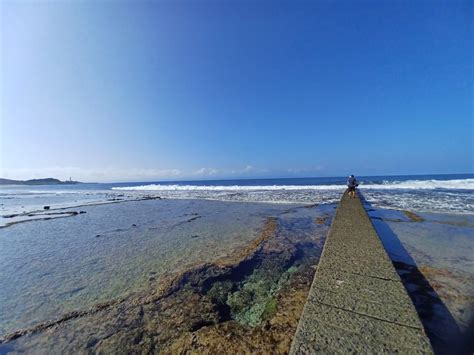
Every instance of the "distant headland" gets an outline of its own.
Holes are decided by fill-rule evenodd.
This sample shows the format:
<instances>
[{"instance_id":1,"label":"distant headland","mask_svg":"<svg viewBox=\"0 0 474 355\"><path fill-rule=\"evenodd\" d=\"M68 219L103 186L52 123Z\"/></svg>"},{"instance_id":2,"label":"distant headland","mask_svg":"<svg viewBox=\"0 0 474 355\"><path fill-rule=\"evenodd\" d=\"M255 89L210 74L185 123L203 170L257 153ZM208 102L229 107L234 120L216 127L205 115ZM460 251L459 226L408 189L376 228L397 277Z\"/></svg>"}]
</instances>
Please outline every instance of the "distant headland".
<instances>
[{"instance_id":1,"label":"distant headland","mask_svg":"<svg viewBox=\"0 0 474 355\"><path fill-rule=\"evenodd\" d=\"M81 182L70 180L62 181L58 179L52 178L33 179L25 180L12 180L8 179L0 178L0 185L60 185L73 184L77 184L81 183Z\"/></svg>"}]
</instances>

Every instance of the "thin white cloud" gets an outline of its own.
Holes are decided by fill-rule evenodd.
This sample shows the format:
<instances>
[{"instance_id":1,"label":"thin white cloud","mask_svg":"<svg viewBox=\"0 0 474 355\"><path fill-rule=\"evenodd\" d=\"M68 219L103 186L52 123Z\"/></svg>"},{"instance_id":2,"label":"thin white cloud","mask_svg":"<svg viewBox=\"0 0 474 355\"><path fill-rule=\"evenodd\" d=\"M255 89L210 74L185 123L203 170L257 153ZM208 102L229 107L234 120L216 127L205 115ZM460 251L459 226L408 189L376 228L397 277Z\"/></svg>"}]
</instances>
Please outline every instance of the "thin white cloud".
<instances>
[{"instance_id":1,"label":"thin white cloud","mask_svg":"<svg viewBox=\"0 0 474 355\"><path fill-rule=\"evenodd\" d=\"M200 168L192 173L192 175L201 176L214 176L220 173L220 170L215 168Z\"/></svg>"},{"instance_id":2,"label":"thin white cloud","mask_svg":"<svg viewBox=\"0 0 474 355\"><path fill-rule=\"evenodd\" d=\"M260 174L269 172L267 169L257 168L250 165L248 165L241 169L235 169L230 171L230 174L235 175L241 175L256 174Z\"/></svg>"},{"instance_id":3,"label":"thin white cloud","mask_svg":"<svg viewBox=\"0 0 474 355\"><path fill-rule=\"evenodd\" d=\"M287 171L288 173L295 174L300 174L313 173L318 172L324 170L324 167L319 165L318 166L314 166L305 168L288 168Z\"/></svg>"},{"instance_id":4,"label":"thin white cloud","mask_svg":"<svg viewBox=\"0 0 474 355\"><path fill-rule=\"evenodd\" d=\"M70 177L74 180L89 182L109 182L132 181L153 181L178 179L207 178L205 177L219 178L256 177L270 174L272 171L267 169L255 167L251 165L247 165L241 168L225 169L209 167L204 167L194 170L188 170L173 168L169 169L151 168L121 168L109 167L99 168L61 167L51 167L40 169L30 169L26 168L16 169L6 169L0 170L0 177L11 179L27 180L25 179L52 177L67 181ZM300 174L310 174L323 170L323 166L314 166L309 168L292 168L285 170L288 173L297 175ZM282 171L273 171L278 176Z\"/></svg>"}]
</instances>

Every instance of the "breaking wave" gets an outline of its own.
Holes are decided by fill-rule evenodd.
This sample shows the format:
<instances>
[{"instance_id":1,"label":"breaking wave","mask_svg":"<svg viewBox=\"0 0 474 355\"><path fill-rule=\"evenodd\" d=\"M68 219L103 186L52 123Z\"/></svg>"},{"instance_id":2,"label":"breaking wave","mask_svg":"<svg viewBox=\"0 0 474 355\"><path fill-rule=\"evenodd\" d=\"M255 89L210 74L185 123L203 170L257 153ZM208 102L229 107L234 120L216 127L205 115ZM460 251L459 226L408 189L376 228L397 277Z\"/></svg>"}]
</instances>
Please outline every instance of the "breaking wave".
<instances>
[{"instance_id":1,"label":"breaking wave","mask_svg":"<svg viewBox=\"0 0 474 355\"><path fill-rule=\"evenodd\" d=\"M464 179L442 180L433 180L419 180L397 181L385 181L381 184L361 185L360 187L366 188L381 189L429 189L440 189L463 190L474 190L474 179Z\"/></svg>"},{"instance_id":2,"label":"breaking wave","mask_svg":"<svg viewBox=\"0 0 474 355\"><path fill-rule=\"evenodd\" d=\"M187 184L150 184L135 186L112 187L116 192L138 194L158 195L163 198L182 199L203 199L227 201L280 203L337 203L347 186L340 182L336 184L306 185L233 185L225 186L221 181L214 184L207 182L209 185ZM368 201L377 207L414 210L422 212L463 213L474 213L474 179L470 179L383 181L384 180L361 181L359 187Z\"/></svg>"},{"instance_id":3,"label":"breaking wave","mask_svg":"<svg viewBox=\"0 0 474 355\"><path fill-rule=\"evenodd\" d=\"M342 185L271 185L249 186L236 185L228 186L223 185L219 186L203 185L181 185L152 184L148 185L135 186L123 187L113 187L112 190L123 190L146 191L267 191L272 190L276 191L307 190L340 190L346 187Z\"/></svg>"},{"instance_id":4,"label":"breaking wave","mask_svg":"<svg viewBox=\"0 0 474 355\"><path fill-rule=\"evenodd\" d=\"M148 185L117 187L111 188L114 190L149 191L289 191L312 190L341 190L347 187L341 184L337 185L264 185L250 186L234 185L230 186L220 185L215 186L207 185L150 184ZM364 189L372 189L389 190L393 189L416 190L433 190L437 189L454 190L474 190L474 179L455 179L451 180L419 180L397 181L383 181L379 183L369 182L360 184L359 188Z\"/></svg>"}]
</instances>

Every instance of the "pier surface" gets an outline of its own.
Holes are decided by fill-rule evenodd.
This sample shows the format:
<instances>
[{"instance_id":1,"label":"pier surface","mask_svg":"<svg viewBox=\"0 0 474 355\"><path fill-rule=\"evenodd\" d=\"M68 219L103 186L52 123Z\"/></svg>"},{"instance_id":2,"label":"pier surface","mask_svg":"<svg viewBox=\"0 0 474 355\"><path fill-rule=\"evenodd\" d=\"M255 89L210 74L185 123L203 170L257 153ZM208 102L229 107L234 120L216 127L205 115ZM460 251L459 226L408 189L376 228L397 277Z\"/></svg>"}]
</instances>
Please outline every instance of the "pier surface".
<instances>
[{"instance_id":1,"label":"pier surface","mask_svg":"<svg viewBox=\"0 0 474 355\"><path fill-rule=\"evenodd\" d=\"M432 353L432 349L415 308L381 242L359 198L351 199L345 193L339 205L328 235L307 300L292 343L290 354L335 353Z\"/></svg>"}]
</instances>

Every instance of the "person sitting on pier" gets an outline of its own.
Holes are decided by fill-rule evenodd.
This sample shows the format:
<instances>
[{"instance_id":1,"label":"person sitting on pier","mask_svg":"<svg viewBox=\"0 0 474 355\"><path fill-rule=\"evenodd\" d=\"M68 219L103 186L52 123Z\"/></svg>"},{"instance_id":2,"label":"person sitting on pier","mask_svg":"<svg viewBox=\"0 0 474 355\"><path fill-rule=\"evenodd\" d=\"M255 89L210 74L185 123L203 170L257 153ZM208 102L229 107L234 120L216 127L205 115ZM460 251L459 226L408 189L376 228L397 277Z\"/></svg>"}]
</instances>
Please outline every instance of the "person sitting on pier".
<instances>
[{"instance_id":1,"label":"person sitting on pier","mask_svg":"<svg viewBox=\"0 0 474 355\"><path fill-rule=\"evenodd\" d=\"M349 196L352 198L355 198L355 190L358 185L356 178L355 179L354 175L350 175L347 181L348 189Z\"/></svg>"}]
</instances>

